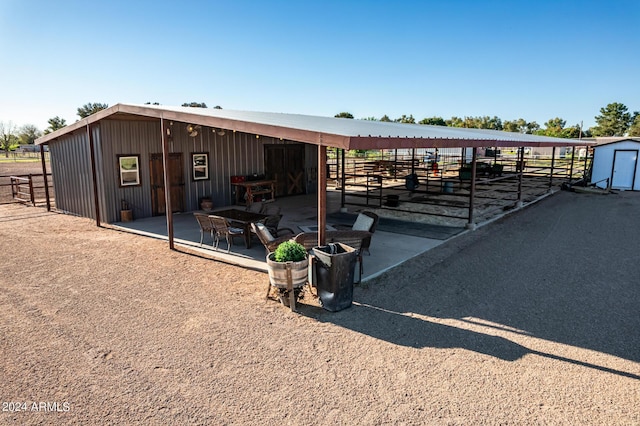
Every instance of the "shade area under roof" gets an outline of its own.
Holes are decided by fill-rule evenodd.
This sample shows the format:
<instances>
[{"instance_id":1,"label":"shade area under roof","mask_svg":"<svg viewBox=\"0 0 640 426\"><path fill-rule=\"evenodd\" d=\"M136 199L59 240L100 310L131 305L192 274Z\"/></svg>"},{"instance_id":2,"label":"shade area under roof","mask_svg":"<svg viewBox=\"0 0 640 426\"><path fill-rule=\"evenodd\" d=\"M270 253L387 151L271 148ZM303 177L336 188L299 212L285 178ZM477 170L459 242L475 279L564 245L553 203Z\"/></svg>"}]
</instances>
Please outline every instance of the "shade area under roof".
<instances>
[{"instance_id":1,"label":"shade area under roof","mask_svg":"<svg viewBox=\"0 0 640 426\"><path fill-rule=\"evenodd\" d=\"M47 143L73 131L104 119L132 118L149 119L163 119L279 138L313 144L346 149L444 148L463 147L502 147L525 146L547 147L560 146L579 146L592 145L593 142L491 130L373 121L282 113L242 111L235 110L147 105L117 104L54 132L37 139L36 144Z\"/></svg>"}]
</instances>

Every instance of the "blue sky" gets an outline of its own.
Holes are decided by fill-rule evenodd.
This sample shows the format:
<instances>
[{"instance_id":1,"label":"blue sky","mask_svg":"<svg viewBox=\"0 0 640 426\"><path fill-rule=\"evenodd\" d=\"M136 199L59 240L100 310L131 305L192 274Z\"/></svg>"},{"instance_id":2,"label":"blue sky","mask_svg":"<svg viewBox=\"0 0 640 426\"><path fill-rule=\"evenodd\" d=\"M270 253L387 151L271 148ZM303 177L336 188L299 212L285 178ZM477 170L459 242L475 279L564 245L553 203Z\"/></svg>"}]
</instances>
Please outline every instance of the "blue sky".
<instances>
[{"instance_id":1,"label":"blue sky","mask_svg":"<svg viewBox=\"0 0 640 426\"><path fill-rule=\"evenodd\" d=\"M330 116L342 111L351 112L356 118L413 115L417 120L433 116L497 116L505 120L521 118L541 124L558 115L572 125L583 121L585 129L593 125L600 108L612 102L622 102L632 111L640 110L640 30L640 0L580 1L402 1L222 1L70 1L0 0L0 121L47 127L47 119L58 115L70 123L77 120L76 108L91 101L112 104L158 102L167 106L196 101L229 109L296 113Z\"/></svg>"}]
</instances>

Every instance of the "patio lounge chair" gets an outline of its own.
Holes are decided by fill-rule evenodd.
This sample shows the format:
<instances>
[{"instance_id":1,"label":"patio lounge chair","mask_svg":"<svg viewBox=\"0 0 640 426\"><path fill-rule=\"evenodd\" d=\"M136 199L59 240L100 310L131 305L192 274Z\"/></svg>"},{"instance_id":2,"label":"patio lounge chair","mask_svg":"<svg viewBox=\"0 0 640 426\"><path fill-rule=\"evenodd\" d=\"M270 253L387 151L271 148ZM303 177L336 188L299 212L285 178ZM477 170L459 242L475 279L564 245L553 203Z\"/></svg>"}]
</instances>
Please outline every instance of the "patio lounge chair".
<instances>
[{"instance_id":1,"label":"patio lounge chair","mask_svg":"<svg viewBox=\"0 0 640 426\"><path fill-rule=\"evenodd\" d=\"M215 230L210 220L209 215L201 213L194 213L194 217L195 217L199 225L200 229L200 245L202 247L204 234L205 232L210 234L212 239L212 244L215 243L215 239L214 234Z\"/></svg>"},{"instance_id":2,"label":"patio lounge chair","mask_svg":"<svg viewBox=\"0 0 640 426\"><path fill-rule=\"evenodd\" d=\"M363 264L362 251L364 242L371 239L371 232L354 230L340 230L336 231L328 231L325 233L326 243L341 243L349 246L353 248L357 251L357 257L359 264L359 277L358 282L360 282L363 274ZM304 232L295 236L294 241L295 241L303 245L307 251L308 251L317 246L318 242L318 232Z\"/></svg>"},{"instance_id":3,"label":"patio lounge chair","mask_svg":"<svg viewBox=\"0 0 640 426\"><path fill-rule=\"evenodd\" d=\"M230 226L226 218L220 216L210 215L209 217L215 229L214 231L215 239L214 247L217 251L218 248L220 237L225 237L228 246L227 251L229 253L233 242L233 236L243 236L245 231L241 228L238 228Z\"/></svg>"},{"instance_id":4,"label":"patio lounge chair","mask_svg":"<svg viewBox=\"0 0 640 426\"><path fill-rule=\"evenodd\" d=\"M267 254L268 254L276 250L276 249L281 243L290 240L293 236L293 232L292 234L280 237L274 237L266 226L262 223L258 222L259 223L252 223L251 226L252 230L258 237L261 242L264 246Z\"/></svg>"},{"instance_id":5,"label":"patio lounge chair","mask_svg":"<svg viewBox=\"0 0 640 426\"><path fill-rule=\"evenodd\" d=\"M285 234L296 234L291 228L282 227L284 228L279 228L279 224L281 220L283 215L279 214L270 215L261 221L266 227L269 231L274 237L279 237Z\"/></svg>"},{"instance_id":6,"label":"patio lounge chair","mask_svg":"<svg viewBox=\"0 0 640 426\"><path fill-rule=\"evenodd\" d=\"M356 220L350 229L353 231L368 231L370 235L362 242L361 249L365 251L370 255L370 251L369 250L371 242L371 235L375 232L379 219L378 215L370 211L363 211L357 215Z\"/></svg>"}]
</instances>

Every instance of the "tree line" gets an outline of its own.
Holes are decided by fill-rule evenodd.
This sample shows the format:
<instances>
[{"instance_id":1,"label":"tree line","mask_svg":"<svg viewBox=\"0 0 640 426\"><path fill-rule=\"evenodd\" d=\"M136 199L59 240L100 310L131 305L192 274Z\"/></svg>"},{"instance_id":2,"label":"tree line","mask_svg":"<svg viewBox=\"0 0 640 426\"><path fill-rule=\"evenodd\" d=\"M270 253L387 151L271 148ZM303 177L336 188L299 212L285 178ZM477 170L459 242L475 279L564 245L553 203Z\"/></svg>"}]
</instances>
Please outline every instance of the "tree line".
<instances>
[{"instance_id":1,"label":"tree line","mask_svg":"<svg viewBox=\"0 0 640 426\"><path fill-rule=\"evenodd\" d=\"M392 119L386 114L379 118L373 117L365 117L364 120L368 120L454 127L486 129L565 138L616 136L640 136L640 112L636 111L631 114L624 104L614 102L600 109L600 114L595 117L596 125L584 130L580 124L567 127L566 120L559 117L553 118L544 123L544 129L535 121L530 122L522 118L515 120L502 120L496 116L460 117L454 116L448 119L438 116L428 117L416 122L413 116L404 114L400 117ZM341 112L334 116L340 118L355 118L350 112Z\"/></svg>"},{"instance_id":2,"label":"tree line","mask_svg":"<svg viewBox=\"0 0 640 426\"><path fill-rule=\"evenodd\" d=\"M365 116L364 120L469 128L487 129L564 138L572 138L604 136L625 136L636 137L640 136L640 112L635 111L631 114L624 104L614 102L600 109L600 114L595 117L596 125L588 129L582 129L579 124L567 127L566 120L558 117L553 118L544 123L544 128L534 121L528 121L522 118L514 120L503 120L496 116L460 117L454 116L448 119L438 116L428 117L418 121L411 114L392 119L386 114L379 118ZM67 125L66 120L56 115L48 120L49 126L42 132L35 125L27 124L18 128L11 122L0 122L0 150L4 150L7 155L9 150L18 145L24 145L33 144L36 139L41 136L62 128ZM80 120L109 107L107 103L87 103L76 109ZM183 107L193 107L208 108L205 102L187 102L182 104ZM348 112L340 112L334 117L354 119L353 115ZM157 102L145 102L149 105L161 105ZM217 104L214 109L223 109Z\"/></svg>"}]
</instances>

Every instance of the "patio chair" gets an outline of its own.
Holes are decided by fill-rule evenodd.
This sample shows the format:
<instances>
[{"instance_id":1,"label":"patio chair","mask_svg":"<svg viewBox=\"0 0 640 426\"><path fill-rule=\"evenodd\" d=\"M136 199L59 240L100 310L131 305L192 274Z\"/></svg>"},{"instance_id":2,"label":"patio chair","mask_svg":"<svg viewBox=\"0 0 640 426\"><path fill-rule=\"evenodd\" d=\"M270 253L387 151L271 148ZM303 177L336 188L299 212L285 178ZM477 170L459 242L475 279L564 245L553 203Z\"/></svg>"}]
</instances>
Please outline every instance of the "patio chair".
<instances>
[{"instance_id":1,"label":"patio chair","mask_svg":"<svg viewBox=\"0 0 640 426\"><path fill-rule=\"evenodd\" d=\"M276 250L277 247L282 243L291 239L294 235L288 235L280 237L274 237L266 226L262 223L258 222L259 223L252 223L251 226L252 231L256 234L261 242L264 246L267 254L268 254Z\"/></svg>"},{"instance_id":2,"label":"patio chair","mask_svg":"<svg viewBox=\"0 0 640 426\"><path fill-rule=\"evenodd\" d=\"M367 239L370 241L371 233L367 231L362 231L347 230L343 231L328 231L325 233L326 243L341 243L349 246L355 249L357 253L357 258L359 265L359 276L358 283L361 281L363 272L363 264L362 251L364 243ZM318 240L318 232L304 232L295 236L293 240L304 246L307 251L308 251L317 246Z\"/></svg>"},{"instance_id":3,"label":"patio chair","mask_svg":"<svg viewBox=\"0 0 640 426\"><path fill-rule=\"evenodd\" d=\"M241 228L238 228L230 226L226 218L220 216L210 215L209 217L215 229L214 233L215 237L215 242L214 247L217 251L219 243L221 237L225 237L228 246L227 251L229 253L233 242L233 236L243 236L245 231Z\"/></svg>"},{"instance_id":4,"label":"patio chair","mask_svg":"<svg viewBox=\"0 0 640 426\"><path fill-rule=\"evenodd\" d=\"M253 202L248 206L246 207L246 211L248 211L254 213L262 213L264 206L262 202Z\"/></svg>"},{"instance_id":5,"label":"patio chair","mask_svg":"<svg viewBox=\"0 0 640 426\"><path fill-rule=\"evenodd\" d=\"M279 229L279 224L283 216L283 215L279 214L275 214L267 217L261 221L266 227L269 231L274 237L279 237L283 235L283 233L288 234L295 234L295 231L290 228L284 227Z\"/></svg>"},{"instance_id":6,"label":"patio chair","mask_svg":"<svg viewBox=\"0 0 640 426\"><path fill-rule=\"evenodd\" d=\"M376 228L379 221L379 217L377 214L370 211L363 211L357 215L356 220L350 229L354 231L367 231L371 234L373 234ZM369 250L371 242L371 235L370 235L362 241L361 249L371 255Z\"/></svg>"},{"instance_id":7,"label":"patio chair","mask_svg":"<svg viewBox=\"0 0 640 426\"><path fill-rule=\"evenodd\" d=\"M216 243L214 235L215 230L210 220L209 215L201 213L194 213L194 217L195 217L199 225L200 229L200 246L202 246L203 242L204 233L206 232L210 234L212 239L212 244Z\"/></svg>"},{"instance_id":8,"label":"patio chair","mask_svg":"<svg viewBox=\"0 0 640 426\"><path fill-rule=\"evenodd\" d=\"M263 206L260 212L260 213L268 215L280 215L281 211L281 207L277 205L270 203L263 203Z\"/></svg>"}]
</instances>

